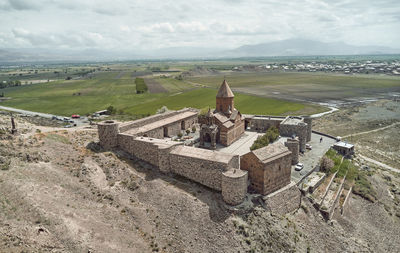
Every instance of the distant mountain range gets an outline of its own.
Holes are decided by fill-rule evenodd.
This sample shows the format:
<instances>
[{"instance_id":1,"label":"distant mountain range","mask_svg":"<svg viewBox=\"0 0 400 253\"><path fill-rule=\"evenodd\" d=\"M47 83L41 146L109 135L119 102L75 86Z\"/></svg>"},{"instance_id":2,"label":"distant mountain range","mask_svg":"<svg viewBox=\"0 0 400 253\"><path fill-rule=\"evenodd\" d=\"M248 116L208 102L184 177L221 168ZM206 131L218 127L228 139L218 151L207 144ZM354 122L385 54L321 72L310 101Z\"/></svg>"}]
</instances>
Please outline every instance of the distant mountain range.
<instances>
[{"instance_id":1,"label":"distant mountain range","mask_svg":"<svg viewBox=\"0 0 400 253\"><path fill-rule=\"evenodd\" d=\"M68 49L36 49L32 48L28 49L0 49L0 62L25 62L48 61L64 62L67 61L108 61L146 59L191 59L222 58L251 57L286 56L301 56L324 55L368 55L391 54L400 54L400 49L378 46L355 46L340 42L330 43L301 39L290 39L280 41L251 45L244 45L234 49L203 48L197 47L181 47L165 48L149 51L133 51L125 50L115 51L95 49L76 50Z\"/></svg>"},{"instance_id":2,"label":"distant mountain range","mask_svg":"<svg viewBox=\"0 0 400 253\"><path fill-rule=\"evenodd\" d=\"M231 55L237 57L271 56L298 56L321 55L354 55L377 54L396 54L400 53L400 49L394 49L386 47L376 46L354 46L339 42L340 43L326 43L317 41L300 39L290 39L286 40L252 45L245 45L235 49L227 51L227 55Z\"/></svg>"}]
</instances>

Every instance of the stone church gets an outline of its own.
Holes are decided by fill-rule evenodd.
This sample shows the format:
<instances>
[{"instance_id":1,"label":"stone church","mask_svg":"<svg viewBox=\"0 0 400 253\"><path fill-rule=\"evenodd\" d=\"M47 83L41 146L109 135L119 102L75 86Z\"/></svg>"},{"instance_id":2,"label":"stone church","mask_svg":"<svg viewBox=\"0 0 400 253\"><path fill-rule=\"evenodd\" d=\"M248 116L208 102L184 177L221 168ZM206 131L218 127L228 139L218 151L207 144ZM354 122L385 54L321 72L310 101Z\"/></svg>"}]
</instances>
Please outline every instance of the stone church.
<instances>
[{"instance_id":1,"label":"stone church","mask_svg":"<svg viewBox=\"0 0 400 253\"><path fill-rule=\"evenodd\" d=\"M216 96L216 109L212 112L210 108L206 116L205 124L202 124L200 131L200 147L206 147L206 143L210 142L210 148L215 150L217 142L225 146L228 146L238 139L245 132L245 122L244 118L238 110L234 106L234 95L225 79L220 87Z\"/></svg>"}]
</instances>

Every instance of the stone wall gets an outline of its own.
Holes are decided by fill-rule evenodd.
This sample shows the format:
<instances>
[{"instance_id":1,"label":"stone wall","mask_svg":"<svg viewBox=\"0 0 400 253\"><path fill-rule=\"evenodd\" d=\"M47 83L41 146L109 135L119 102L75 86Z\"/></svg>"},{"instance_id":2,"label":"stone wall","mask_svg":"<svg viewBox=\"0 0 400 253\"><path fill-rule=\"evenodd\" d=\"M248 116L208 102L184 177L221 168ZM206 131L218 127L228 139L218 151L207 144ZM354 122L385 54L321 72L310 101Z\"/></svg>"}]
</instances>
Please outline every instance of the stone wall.
<instances>
[{"instance_id":1,"label":"stone wall","mask_svg":"<svg viewBox=\"0 0 400 253\"><path fill-rule=\"evenodd\" d=\"M171 172L185 177L209 187L216 190L221 191L221 187L222 173L227 171L232 160L236 156L222 153L221 152L208 150L185 146L181 146L181 147L174 149L170 152L170 160ZM217 153L217 155L221 155L223 159L218 158L212 159L210 155L204 154L209 152L213 153Z\"/></svg>"},{"instance_id":2,"label":"stone wall","mask_svg":"<svg viewBox=\"0 0 400 253\"><path fill-rule=\"evenodd\" d=\"M275 191L285 186L290 183L291 175L291 163L292 159L290 151L285 155L276 158L270 161L264 163L258 159L256 155L250 152L241 157L240 162L240 168L249 172L250 184L251 189L261 194L265 195Z\"/></svg>"},{"instance_id":3,"label":"stone wall","mask_svg":"<svg viewBox=\"0 0 400 253\"><path fill-rule=\"evenodd\" d=\"M234 108L234 98L232 97L217 97L216 100L216 109L217 111L226 113L230 110L233 110Z\"/></svg>"},{"instance_id":4,"label":"stone wall","mask_svg":"<svg viewBox=\"0 0 400 253\"><path fill-rule=\"evenodd\" d=\"M195 118L189 118L184 120L184 125L182 130L190 129L191 131L191 129L198 121L198 117L193 117Z\"/></svg>"},{"instance_id":5,"label":"stone wall","mask_svg":"<svg viewBox=\"0 0 400 253\"><path fill-rule=\"evenodd\" d=\"M99 123L98 124L98 132L100 143L101 146L106 149L114 148L114 147L118 146L118 141L117 137L119 132L119 123L118 123L114 121L104 121Z\"/></svg>"},{"instance_id":6,"label":"stone wall","mask_svg":"<svg viewBox=\"0 0 400 253\"><path fill-rule=\"evenodd\" d=\"M307 149L305 147L307 140L307 124L306 124L302 122L296 125L292 124L281 124L279 128L279 132L281 136L290 137L294 135L298 137L299 139L299 143L300 151L303 152Z\"/></svg>"},{"instance_id":7,"label":"stone wall","mask_svg":"<svg viewBox=\"0 0 400 253\"><path fill-rule=\"evenodd\" d=\"M118 144L119 148L126 152L130 154L132 154L131 146L133 142L134 138L134 136L128 134L120 133L117 138L118 140Z\"/></svg>"},{"instance_id":8,"label":"stone wall","mask_svg":"<svg viewBox=\"0 0 400 253\"><path fill-rule=\"evenodd\" d=\"M247 187L248 175L247 171L240 170L234 169L230 169L222 174L222 186L221 184L222 191L222 195L225 202L231 205L237 205L242 203L247 193Z\"/></svg>"},{"instance_id":9,"label":"stone wall","mask_svg":"<svg viewBox=\"0 0 400 253\"><path fill-rule=\"evenodd\" d=\"M136 137L133 141L131 145L131 151L134 156L153 165L158 167L159 165L159 149L156 143L153 142L155 139L143 137Z\"/></svg>"},{"instance_id":10,"label":"stone wall","mask_svg":"<svg viewBox=\"0 0 400 253\"><path fill-rule=\"evenodd\" d=\"M280 123L284 120L284 117L281 118L277 117L271 117L266 116L262 117L253 117L250 121L249 125L250 129L251 130L259 132L266 132L269 128L273 126L274 127L279 128Z\"/></svg>"},{"instance_id":11,"label":"stone wall","mask_svg":"<svg viewBox=\"0 0 400 253\"><path fill-rule=\"evenodd\" d=\"M264 165L264 185L263 194L268 194L273 192L289 184L291 179L291 154L289 153L288 155L275 159L269 163Z\"/></svg>"},{"instance_id":12,"label":"stone wall","mask_svg":"<svg viewBox=\"0 0 400 253\"><path fill-rule=\"evenodd\" d=\"M291 151L292 155L292 160L291 164L294 165L298 163L299 161L299 142L298 138L292 139L294 138L288 138L286 142L285 141L285 146Z\"/></svg>"},{"instance_id":13,"label":"stone wall","mask_svg":"<svg viewBox=\"0 0 400 253\"><path fill-rule=\"evenodd\" d=\"M160 139L163 139L164 137L164 131L163 127L159 127L161 128L157 128L150 131L144 132L143 135L145 137Z\"/></svg>"},{"instance_id":14,"label":"stone wall","mask_svg":"<svg viewBox=\"0 0 400 253\"><path fill-rule=\"evenodd\" d=\"M263 165L255 155L251 152L249 152L241 157L240 160L240 168L249 172L248 176L250 179L250 188L255 191L261 194L263 193L264 185L264 173L263 168L262 170Z\"/></svg>"},{"instance_id":15,"label":"stone wall","mask_svg":"<svg viewBox=\"0 0 400 253\"><path fill-rule=\"evenodd\" d=\"M244 120L242 120L236 122L234 127L229 129L226 128L222 126L220 132L220 143L225 146L228 146L238 139L240 138L240 137L244 132L244 124L245 126Z\"/></svg>"},{"instance_id":16,"label":"stone wall","mask_svg":"<svg viewBox=\"0 0 400 253\"><path fill-rule=\"evenodd\" d=\"M307 142L311 141L312 127L312 118L309 116L303 116L304 121L307 125L307 136L306 140Z\"/></svg>"},{"instance_id":17,"label":"stone wall","mask_svg":"<svg viewBox=\"0 0 400 253\"><path fill-rule=\"evenodd\" d=\"M290 184L283 188L271 194L266 196L263 198L266 205L266 208L270 210L273 214L277 214L282 215L292 212L299 208L301 204L301 193L294 182L291 182Z\"/></svg>"},{"instance_id":18,"label":"stone wall","mask_svg":"<svg viewBox=\"0 0 400 253\"><path fill-rule=\"evenodd\" d=\"M171 124L170 124L163 127L167 129L167 135L164 137L170 137L177 136L180 132L181 134L182 127L181 125L181 121L177 122L175 122Z\"/></svg>"}]
</instances>

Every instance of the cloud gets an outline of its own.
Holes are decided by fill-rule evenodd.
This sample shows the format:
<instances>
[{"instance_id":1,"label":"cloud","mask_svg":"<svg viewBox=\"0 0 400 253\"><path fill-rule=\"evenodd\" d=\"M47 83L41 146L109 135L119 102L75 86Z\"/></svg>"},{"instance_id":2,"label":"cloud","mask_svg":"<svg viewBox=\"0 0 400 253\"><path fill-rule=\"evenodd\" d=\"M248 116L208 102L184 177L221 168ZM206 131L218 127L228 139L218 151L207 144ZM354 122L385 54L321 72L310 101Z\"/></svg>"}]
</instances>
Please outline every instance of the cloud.
<instances>
[{"instance_id":1,"label":"cloud","mask_svg":"<svg viewBox=\"0 0 400 253\"><path fill-rule=\"evenodd\" d=\"M0 9L7 10L20 10L18 11L25 10L38 10L39 8L37 4L33 1L25 0L6 0L0 2Z\"/></svg>"},{"instance_id":2,"label":"cloud","mask_svg":"<svg viewBox=\"0 0 400 253\"><path fill-rule=\"evenodd\" d=\"M31 46L43 48L44 47L65 47L70 48L81 47L85 48L96 47L100 45L105 39L102 35L98 33L88 32L72 32L63 34L59 34L51 33L53 34L43 33L33 33L21 28L17 28L12 30L15 39L29 43Z\"/></svg>"},{"instance_id":3,"label":"cloud","mask_svg":"<svg viewBox=\"0 0 400 253\"><path fill-rule=\"evenodd\" d=\"M269 0L213 0L145 0L132 1L126 0L31 0L0 0L0 48L7 46L18 47L22 46L59 47L92 47L101 48L148 49L171 46L222 47L236 47L245 44L255 44L290 38L301 38L319 40L326 42L335 42L339 41L361 45L374 44L400 48L400 15L400 2L396 0L369 1L365 0L301 0L291 1Z\"/></svg>"}]
</instances>

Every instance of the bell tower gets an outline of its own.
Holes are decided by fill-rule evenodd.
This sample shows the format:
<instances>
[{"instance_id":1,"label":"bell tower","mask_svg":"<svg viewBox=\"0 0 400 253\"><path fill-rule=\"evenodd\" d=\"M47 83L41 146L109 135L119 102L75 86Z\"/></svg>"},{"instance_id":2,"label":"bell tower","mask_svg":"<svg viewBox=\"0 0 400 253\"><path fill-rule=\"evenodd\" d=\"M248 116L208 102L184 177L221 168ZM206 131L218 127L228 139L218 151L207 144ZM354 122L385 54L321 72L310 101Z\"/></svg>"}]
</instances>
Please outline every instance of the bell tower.
<instances>
[{"instance_id":1,"label":"bell tower","mask_svg":"<svg viewBox=\"0 0 400 253\"><path fill-rule=\"evenodd\" d=\"M216 111L224 113L229 114L234 110L234 95L228 84L225 79L224 80L219 89L216 98Z\"/></svg>"}]
</instances>

